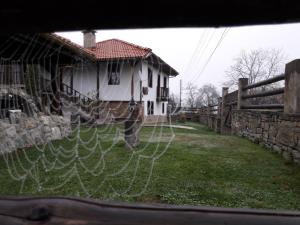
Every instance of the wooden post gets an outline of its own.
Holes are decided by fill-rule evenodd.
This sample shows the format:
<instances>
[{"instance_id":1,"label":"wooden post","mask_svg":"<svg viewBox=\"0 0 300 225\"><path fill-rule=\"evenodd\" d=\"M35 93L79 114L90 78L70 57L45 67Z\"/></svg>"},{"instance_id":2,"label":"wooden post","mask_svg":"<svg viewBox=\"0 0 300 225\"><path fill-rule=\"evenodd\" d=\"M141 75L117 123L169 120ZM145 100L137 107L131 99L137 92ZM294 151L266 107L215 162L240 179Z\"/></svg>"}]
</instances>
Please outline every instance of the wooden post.
<instances>
[{"instance_id":1,"label":"wooden post","mask_svg":"<svg viewBox=\"0 0 300 225\"><path fill-rule=\"evenodd\" d=\"M247 91L245 91L242 89L248 85L248 78L239 78L238 83L238 93L237 108L238 110L242 109L242 106L244 102L243 101L242 96L245 95Z\"/></svg>"},{"instance_id":2,"label":"wooden post","mask_svg":"<svg viewBox=\"0 0 300 225\"><path fill-rule=\"evenodd\" d=\"M74 66L70 67L70 84L71 90L72 91L68 92L68 96L70 93L71 97L73 97L73 85L74 81L73 83L74 79L74 76L73 78L74 74L74 67L72 67Z\"/></svg>"},{"instance_id":3,"label":"wooden post","mask_svg":"<svg viewBox=\"0 0 300 225\"><path fill-rule=\"evenodd\" d=\"M51 64L49 70L50 70L51 78L51 82L52 94L51 92L52 100L50 108L52 114L52 112L53 112L59 115L62 115L61 105L60 104L60 85L61 81L62 73L61 69L56 68L59 66L56 64Z\"/></svg>"},{"instance_id":4,"label":"wooden post","mask_svg":"<svg viewBox=\"0 0 300 225\"><path fill-rule=\"evenodd\" d=\"M97 63L96 82L97 82L96 85L97 90L96 95L97 100L99 100L100 96L99 89L100 91L100 67L99 63Z\"/></svg>"},{"instance_id":5,"label":"wooden post","mask_svg":"<svg viewBox=\"0 0 300 225\"><path fill-rule=\"evenodd\" d=\"M208 103L206 111L207 117L207 126L210 127L210 113L211 113L210 109L210 105Z\"/></svg>"},{"instance_id":6,"label":"wooden post","mask_svg":"<svg viewBox=\"0 0 300 225\"><path fill-rule=\"evenodd\" d=\"M179 105L180 110L181 108L181 102L182 88L182 81L180 78L180 97L179 102L180 100Z\"/></svg>"},{"instance_id":7,"label":"wooden post","mask_svg":"<svg viewBox=\"0 0 300 225\"><path fill-rule=\"evenodd\" d=\"M286 65L285 70L285 83L284 102L284 113L289 114L300 114L300 59L296 59Z\"/></svg>"},{"instance_id":8,"label":"wooden post","mask_svg":"<svg viewBox=\"0 0 300 225\"><path fill-rule=\"evenodd\" d=\"M97 83L96 87L97 89L96 94L97 92L96 97L96 105L92 104L94 103L89 103L95 106L93 107L96 107L96 118L99 119L100 117L100 64L101 63L97 62L97 75L96 73L97 79ZM93 109L92 111L94 111Z\"/></svg>"},{"instance_id":9,"label":"wooden post","mask_svg":"<svg viewBox=\"0 0 300 225\"><path fill-rule=\"evenodd\" d=\"M132 150L136 147L138 146L139 142L140 120L139 122L139 107L136 103L134 99L134 76L135 66L136 66L138 62L133 62L132 64L132 68L131 87L131 99L129 103L129 116L128 120L125 121L125 145L126 149Z\"/></svg>"},{"instance_id":10,"label":"wooden post","mask_svg":"<svg viewBox=\"0 0 300 225\"><path fill-rule=\"evenodd\" d=\"M219 97L218 100L218 104L217 108L218 106L217 113L217 117L220 118L221 116L222 101L222 97Z\"/></svg>"},{"instance_id":11,"label":"wooden post","mask_svg":"<svg viewBox=\"0 0 300 225\"><path fill-rule=\"evenodd\" d=\"M216 127L215 131L218 133L220 133L221 121L221 117L222 101L222 97L219 97L218 99L217 114L216 121L217 119L216 123Z\"/></svg>"},{"instance_id":12,"label":"wooden post","mask_svg":"<svg viewBox=\"0 0 300 225\"><path fill-rule=\"evenodd\" d=\"M221 119L220 132L221 134L224 133L224 129L225 117L225 106L226 108L225 102L225 98L228 93L228 89L230 88L226 87L223 87L222 90L222 96L221 111Z\"/></svg>"},{"instance_id":13,"label":"wooden post","mask_svg":"<svg viewBox=\"0 0 300 225\"><path fill-rule=\"evenodd\" d=\"M134 72L132 73L131 82L131 98L134 99Z\"/></svg>"},{"instance_id":14,"label":"wooden post","mask_svg":"<svg viewBox=\"0 0 300 225\"><path fill-rule=\"evenodd\" d=\"M210 115L211 113L211 106L209 104L207 107L207 114Z\"/></svg>"}]
</instances>

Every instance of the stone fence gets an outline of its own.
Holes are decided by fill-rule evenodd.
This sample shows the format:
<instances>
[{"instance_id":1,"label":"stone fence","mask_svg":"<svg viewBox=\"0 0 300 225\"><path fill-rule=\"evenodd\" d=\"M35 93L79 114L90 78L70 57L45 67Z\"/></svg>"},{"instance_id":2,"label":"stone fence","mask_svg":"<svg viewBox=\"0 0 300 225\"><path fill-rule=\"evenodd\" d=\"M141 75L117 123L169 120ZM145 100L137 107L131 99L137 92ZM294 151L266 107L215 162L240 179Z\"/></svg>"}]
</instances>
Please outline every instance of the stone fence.
<instances>
[{"instance_id":1,"label":"stone fence","mask_svg":"<svg viewBox=\"0 0 300 225\"><path fill-rule=\"evenodd\" d=\"M300 164L300 115L290 115L279 112L275 112L265 111L259 112L251 110L235 110L232 115L232 133L249 139L256 143L261 144L270 149L282 155L285 159L292 160Z\"/></svg>"},{"instance_id":2,"label":"stone fence","mask_svg":"<svg viewBox=\"0 0 300 225\"><path fill-rule=\"evenodd\" d=\"M300 163L300 59L298 59L286 64L285 73L257 83L248 84L248 78L239 78L238 90L228 94L228 88L224 87L222 91L222 95L217 106L211 106L206 107L196 115L199 122L205 124L212 129L222 134L232 134L245 137L255 142L263 145L282 155L285 158ZM283 104L276 103L268 104L263 103L257 104L252 103L263 97L277 96L282 95ZM284 87L278 88L270 88L267 90L261 87L268 85L272 85L277 82L284 80ZM208 110L215 107L213 111ZM260 88L261 91L256 91Z\"/></svg>"}]
</instances>

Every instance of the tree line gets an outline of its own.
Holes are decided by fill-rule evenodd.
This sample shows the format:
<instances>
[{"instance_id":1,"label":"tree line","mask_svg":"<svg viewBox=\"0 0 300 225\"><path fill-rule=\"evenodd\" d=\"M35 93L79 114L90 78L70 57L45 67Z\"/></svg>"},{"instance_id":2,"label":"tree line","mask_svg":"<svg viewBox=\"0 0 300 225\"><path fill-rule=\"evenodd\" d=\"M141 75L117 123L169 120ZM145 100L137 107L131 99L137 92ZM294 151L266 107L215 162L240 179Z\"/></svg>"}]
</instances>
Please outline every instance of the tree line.
<instances>
[{"instance_id":1,"label":"tree line","mask_svg":"<svg viewBox=\"0 0 300 225\"><path fill-rule=\"evenodd\" d=\"M256 49L247 51L243 50L233 60L233 62L225 72L226 80L222 85L228 87L232 90L237 90L239 78L248 78L248 83L250 84L271 78L284 72L285 56L282 50L270 48L268 49ZM216 86L212 84L205 84L201 86L188 82L184 88L184 97L182 100L184 106L193 108L217 104L220 94ZM263 98L251 99L251 103L255 104L266 103L282 103L282 94L277 96L271 96ZM250 90L256 92L264 91L283 85L283 83L278 83ZM179 97L174 94L170 94L170 104L172 108L179 106Z\"/></svg>"}]
</instances>

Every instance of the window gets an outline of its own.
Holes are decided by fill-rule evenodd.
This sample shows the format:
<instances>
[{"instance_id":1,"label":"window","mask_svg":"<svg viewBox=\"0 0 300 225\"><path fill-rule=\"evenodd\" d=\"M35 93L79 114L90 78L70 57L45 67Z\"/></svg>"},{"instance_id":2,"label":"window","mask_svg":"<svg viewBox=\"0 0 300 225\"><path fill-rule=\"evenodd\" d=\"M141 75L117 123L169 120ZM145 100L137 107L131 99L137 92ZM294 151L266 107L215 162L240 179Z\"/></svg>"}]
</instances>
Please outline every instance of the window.
<instances>
[{"instance_id":1,"label":"window","mask_svg":"<svg viewBox=\"0 0 300 225\"><path fill-rule=\"evenodd\" d=\"M108 85L119 85L120 83L120 63L112 63L108 64Z\"/></svg>"},{"instance_id":2,"label":"window","mask_svg":"<svg viewBox=\"0 0 300 225\"><path fill-rule=\"evenodd\" d=\"M148 87L151 87L152 88L153 84L152 86L153 82L153 73L151 69L149 67L148 69Z\"/></svg>"},{"instance_id":3,"label":"window","mask_svg":"<svg viewBox=\"0 0 300 225\"><path fill-rule=\"evenodd\" d=\"M160 87L160 74L158 74L157 83L157 87Z\"/></svg>"},{"instance_id":4,"label":"window","mask_svg":"<svg viewBox=\"0 0 300 225\"><path fill-rule=\"evenodd\" d=\"M163 102L162 104L162 114L164 114L165 108L165 104Z\"/></svg>"},{"instance_id":5,"label":"window","mask_svg":"<svg viewBox=\"0 0 300 225\"><path fill-rule=\"evenodd\" d=\"M149 115L153 115L154 113L154 101L147 101L147 114Z\"/></svg>"}]
</instances>

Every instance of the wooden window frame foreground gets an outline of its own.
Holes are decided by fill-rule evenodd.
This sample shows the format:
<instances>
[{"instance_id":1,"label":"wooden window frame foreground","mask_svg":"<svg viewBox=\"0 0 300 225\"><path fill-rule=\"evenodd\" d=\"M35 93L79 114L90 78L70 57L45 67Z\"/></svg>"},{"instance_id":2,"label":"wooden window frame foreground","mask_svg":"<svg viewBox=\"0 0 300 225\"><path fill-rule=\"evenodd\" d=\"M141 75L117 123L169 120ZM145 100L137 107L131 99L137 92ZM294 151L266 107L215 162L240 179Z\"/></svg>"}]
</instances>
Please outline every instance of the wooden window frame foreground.
<instances>
[{"instance_id":1,"label":"wooden window frame foreground","mask_svg":"<svg viewBox=\"0 0 300 225\"><path fill-rule=\"evenodd\" d=\"M1 224L12 225L10 224L18 225L25 224L29 225L38 224L48 225L53 224L66 224L115 225L147 225L171 224L176 225L219 225L223 224L230 225L239 225L243 224L252 225L293 225L300 224L300 213L296 212L286 212L266 210L234 209L226 208L204 207L166 205L158 204L154 205L140 204L115 203L85 199L64 197L60 198L52 197L47 198L41 197L30 198L22 197L18 198L0 198L0 220Z\"/></svg>"}]
</instances>

